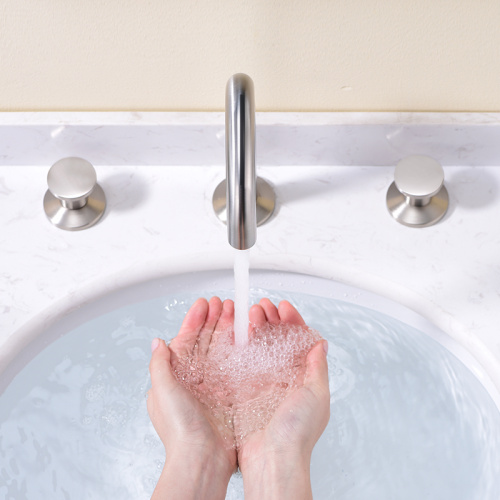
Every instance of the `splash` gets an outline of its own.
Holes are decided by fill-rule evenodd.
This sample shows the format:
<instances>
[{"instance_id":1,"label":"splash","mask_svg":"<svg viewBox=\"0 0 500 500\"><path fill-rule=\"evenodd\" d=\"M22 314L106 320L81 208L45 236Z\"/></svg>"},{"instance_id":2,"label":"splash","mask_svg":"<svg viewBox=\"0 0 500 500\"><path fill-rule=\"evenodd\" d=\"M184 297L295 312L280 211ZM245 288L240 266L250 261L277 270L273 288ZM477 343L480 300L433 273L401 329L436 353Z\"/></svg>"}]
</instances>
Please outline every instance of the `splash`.
<instances>
[{"instance_id":1,"label":"splash","mask_svg":"<svg viewBox=\"0 0 500 500\"><path fill-rule=\"evenodd\" d=\"M322 338L318 332L307 327L284 324L278 325L268 325L253 332L247 345L235 346L230 341L232 331L225 332L210 349L207 353L202 353L195 349L194 354L181 358L175 369L176 378L203 404L207 407L222 430L227 429L234 431L235 440L227 443L238 447L247 436L265 427L286 396L303 384L306 357L311 348Z\"/></svg>"}]
</instances>

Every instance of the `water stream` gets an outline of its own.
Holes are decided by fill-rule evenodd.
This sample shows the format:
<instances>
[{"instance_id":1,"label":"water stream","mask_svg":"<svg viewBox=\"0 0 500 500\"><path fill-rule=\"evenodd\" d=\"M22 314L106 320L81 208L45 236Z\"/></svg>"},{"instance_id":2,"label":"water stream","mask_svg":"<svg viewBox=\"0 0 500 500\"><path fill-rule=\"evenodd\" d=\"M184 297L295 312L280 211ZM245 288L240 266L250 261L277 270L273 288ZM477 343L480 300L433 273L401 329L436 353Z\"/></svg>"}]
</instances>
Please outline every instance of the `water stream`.
<instances>
[{"instance_id":1,"label":"water stream","mask_svg":"<svg viewBox=\"0 0 500 500\"><path fill-rule=\"evenodd\" d=\"M245 345L248 341L249 311L249 290L250 286L249 277L249 254L250 250L235 250L234 267L235 299L234 297L235 309L235 320L234 324L235 338L235 345L240 346Z\"/></svg>"}]
</instances>

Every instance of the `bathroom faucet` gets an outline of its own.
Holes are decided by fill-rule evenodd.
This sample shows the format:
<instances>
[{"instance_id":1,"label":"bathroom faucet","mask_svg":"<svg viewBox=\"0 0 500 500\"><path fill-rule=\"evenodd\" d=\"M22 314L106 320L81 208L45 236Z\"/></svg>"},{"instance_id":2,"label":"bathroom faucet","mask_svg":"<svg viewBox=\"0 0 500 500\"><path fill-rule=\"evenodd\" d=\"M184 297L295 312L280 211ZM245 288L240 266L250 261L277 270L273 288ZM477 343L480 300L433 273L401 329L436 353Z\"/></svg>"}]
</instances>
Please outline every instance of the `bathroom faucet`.
<instances>
[{"instance_id":1,"label":"bathroom faucet","mask_svg":"<svg viewBox=\"0 0 500 500\"><path fill-rule=\"evenodd\" d=\"M255 115L254 88L252 79L244 74L235 74L229 80L226 87L225 123L226 133L226 177L227 223L229 243L235 248L242 250L249 249L255 244L257 231L256 206L255 133Z\"/></svg>"},{"instance_id":2,"label":"bathroom faucet","mask_svg":"<svg viewBox=\"0 0 500 500\"><path fill-rule=\"evenodd\" d=\"M256 177L255 156L255 117L254 88L252 79L244 74L235 74L229 80L226 87L225 139L226 147L226 179L219 184L215 190L212 201L214 210L221 221L228 225L228 242L235 248L241 250L250 249L256 242L256 228L268 220L274 212L276 200L274 191L270 184L260 177Z\"/></svg>"}]
</instances>

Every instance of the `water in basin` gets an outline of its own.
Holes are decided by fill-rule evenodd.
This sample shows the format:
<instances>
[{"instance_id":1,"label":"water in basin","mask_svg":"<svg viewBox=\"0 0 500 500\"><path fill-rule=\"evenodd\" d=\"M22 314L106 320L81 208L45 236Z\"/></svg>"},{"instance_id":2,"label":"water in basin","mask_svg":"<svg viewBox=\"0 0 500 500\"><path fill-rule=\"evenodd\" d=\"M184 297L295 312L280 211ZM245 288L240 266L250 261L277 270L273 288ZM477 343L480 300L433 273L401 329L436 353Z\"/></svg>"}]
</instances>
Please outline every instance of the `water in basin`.
<instances>
[{"instance_id":1,"label":"water in basin","mask_svg":"<svg viewBox=\"0 0 500 500\"><path fill-rule=\"evenodd\" d=\"M311 467L314 498L342 500L497 500L500 496L500 413L493 399L472 371L454 354L429 335L387 314L325 295L304 294L303 279L297 276L297 291L280 289L274 275L266 275L263 288L252 288L251 303L266 295L276 302L285 298L296 306L310 326L320 331L330 344L328 356L331 396L331 419L313 454ZM0 497L8 499L149 499L160 473L165 453L147 415L145 395L149 387L148 367L151 340L157 336L169 339L174 337L189 306L200 296L232 297L229 288L212 289L221 283L208 276L203 280L192 278L202 288L176 288L168 280L152 287L154 292L128 295L122 300L115 297L80 309L76 319L70 315L40 335L30 359L24 368L12 365L4 374L4 379L13 378L0 395ZM237 474L230 482L227 499L243 499L242 480Z\"/></svg>"}]
</instances>

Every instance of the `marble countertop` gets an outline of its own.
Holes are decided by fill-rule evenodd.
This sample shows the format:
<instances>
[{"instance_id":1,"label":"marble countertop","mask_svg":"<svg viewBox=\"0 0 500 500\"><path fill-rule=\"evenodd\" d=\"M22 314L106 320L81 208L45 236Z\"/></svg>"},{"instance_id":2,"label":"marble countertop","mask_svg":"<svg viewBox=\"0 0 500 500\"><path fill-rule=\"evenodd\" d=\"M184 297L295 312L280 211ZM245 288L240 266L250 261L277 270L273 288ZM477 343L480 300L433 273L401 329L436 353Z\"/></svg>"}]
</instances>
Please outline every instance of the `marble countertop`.
<instances>
[{"instance_id":1,"label":"marble countertop","mask_svg":"<svg viewBox=\"0 0 500 500\"><path fill-rule=\"evenodd\" d=\"M497 144L499 115L351 114L258 114L258 173L275 187L278 203L277 215L258 230L258 240L250 255L252 266L318 274L395 299L432 321L472 353L500 389L500 170L500 152ZM213 258L229 267L232 257L225 230L212 211L211 199L215 188L225 175L223 141L224 119L221 113L166 114L6 113L0 115L0 132L5 131L0 159L0 351L29 321L36 321L54 303L69 295L77 297L81 286L118 286L124 276L153 275L179 259L196 261ZM431 154L445 165L445 180L450 196L450 209L440 224L420 230L399 225L386 210L385 199L397 159L414 153ZM69 232L57 229L48 222L42 208L48 168L58 159L69 156L83 156L95 165L99 182L107 195L108 207L102 222L87 231ZM276 145L289 146L281 157Z\"/></svg>"}]
</instances>

